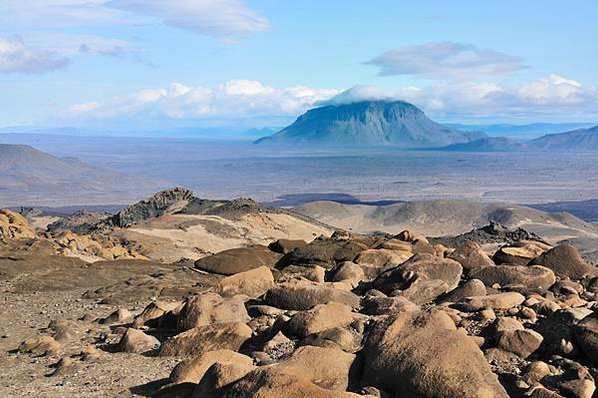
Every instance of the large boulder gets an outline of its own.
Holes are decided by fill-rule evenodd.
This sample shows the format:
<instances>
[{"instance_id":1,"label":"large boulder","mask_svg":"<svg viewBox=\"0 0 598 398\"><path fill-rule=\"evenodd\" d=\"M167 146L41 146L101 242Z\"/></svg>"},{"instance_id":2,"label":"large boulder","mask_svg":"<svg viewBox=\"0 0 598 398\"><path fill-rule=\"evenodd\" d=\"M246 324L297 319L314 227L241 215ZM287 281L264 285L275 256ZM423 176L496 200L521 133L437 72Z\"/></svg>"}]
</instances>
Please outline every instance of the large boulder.
<instances>
[{"instance_id":1,"label":"large boulder","mask_svg":"<svg viewBox=\"0 0 598 398\"><path fill-rule=\"evenodd\" d=\"M513 330L506 330L500 333L497 339L497 347L505 351L511 352L523 358L526 358L538 349L543 341L543 336L537 332L527 329L517 329Z\"/></svg>"},{"instance_id":2,"label":"large boulder","mask_svg":"<svg viewBox=\"0 0 598 398\"><path fill-rule=\"evenodd\" d=\"M209 351L226 349L236 351L238 351L245 342L251 338L252 334L251 328L243 323L237 322L235 323L222 323L197 327L170 338L162 344L159 355L162 356L197 356Z\"/></svg>"},{"instance_id":3,"label":"large boulder","mask_svg":"<svg viewBox=\"0 0 598 398\"><path fill-rule=\"evenodd\" d=\"M255 365L236 362L216 362L206 370L198 385L194 390L191 398L218 398L222 397L227 386L243 378L250 372L256 369Z\"/></svg>"},{"instance_id":4,"label":"large boulder","mask_svg":"<svg viewBox=\"0 0 598 398\"><path fill-rule=\"evenodd\" d=\"M347 261L336 265L331 271L331 280L335 282L340 282L345 283L351 288L357 287L364 277L364 272L362 268L357 264L352 262Z\"/></svg>"},{"instance_id":5,"label":"large boulder","mask_svg":"<svg viewBox=\"0 0 598 398\"><path fill-rule=\"evenodd\" d=\"M205 271L225 275L233 275L238 273L248 271L260 267L265 266L269 268L273 268L279 260L281 255L270 250L266 246L257 245L249 247L236 248L223 251L210 256L199 259L195 262L195 268Z\"/></svg>"},{"instance_id":6,"label":"large boulder","mask_svg":"<svg viewBox=\"0 0 598 398\"><path fill-rule=\"evenodd\" d=\"M405 251L393 250L382 248L377 249L367 249L363 251L356 257L355 262L362 267L366 277L369 279L373 279L386 270L390 268L393 268L403 263L410 258L414 254L410 251Z\"/></svg>"},{"instance_id":7,"label":"large boulder","mask_svg":"<svg viewBox=\"0 0 598 398\"><path fill-rule=\"evenodd\" d=\"M349 306L334 302L319 305L310 310L300 312L294 315L285 327L289 334L292 335L303 337L329 329L337 327L343 327L349 324L353 321L355 315Z\"/></svg>"},{"instance_id":8,"label":"large boulder","mask_svg":"<svg viewBox=\"0 0 598 398\"><path fill-rule=\"evenodd\" d=\"M455 307L463 311L474 312L489 308L496 310L506 310L520 305L525 299L525 297L519 293L515 292L506 292L504 293L499 293L482 296L474 296L465 298L455 305Z\"/></svg>"},{"instance_id":9,"label":"large boulder","mask_svg":"<svg viewBox=\"0 0 598 398\"><path fill-rule=\"evenodd\" d=\"M586 355L587 357L591 359L594 364L598 364L598 314L593 313L580 321L573 329L575 337L581 349Z\"/></svg>"},{"instance_id":10,"label":"large boulder","mask_svg":"<svg viewBox=\"0 0 598 398\"><path fill-rule=\"evenodd\" d=\"M364 385L372 385L400 397L477 398L481 397L504 398L509 397L492 372L483 354L474 342L464 333L457 331L451 318L443 311L436 311L429 314L418 311L395 314L375 322L367 338L364 349L364 368L363 381Z\"/></svg>"},{"instance_id":11,"label":"large boulder","mask_svg":"<svg viewBox=\"0 0 598 398\"><path fill-rule=\"evenodd\" d=\"M579 252L574 246L567 244L561 244L549 250L531 261L530 264L535 264L542 265L552 270L557 276L564 277L568 277L572 279L577 280L589 275L595 276L597 269L587 262L583 260Z\"/></svg>"},{"instance_id":12,"label":"large boulder","mask_svg":"<svg viewBox=\"0 0 598 398\"><path fill-rule=\"evenodd\" d=\"M454 303L458 302L467 297L476 296L483 296L487 294L487 290L484 283L478 279L469 279L469 280L446 295L447 296L442 297L442 302L450 302Z\"/></svg>"},{"instance_id":13,"label":"large boulder","mask_svg":"<svg viewBox=\"0 0 598 398\"><path fill-rule=\"evenodd\" d=\"M265 304L273 306L277 308L289 310L308 310L319 304L324 304L330 302L337 302L355 308L359 306L360 298L352 292L341 290L328 285L310 281L303 279L294 279L289 281L280 283L268 291L264 299Z\"/></svg>"},{"instance_id":14,"label":"large boulder","mask_svg":"<svg viewBox=\"0 0 598 398\"><path fill-rule=\"evenodd\" d=\"M458 262L462 265L464 271L467 272L481 268L490 267L495 265L491 258L481 249L480 245L473 241L469 241L458 247L450 254L447 257Z\"/></svg>"},{"instance_id":15,"label":"large boulder","mask_svg":"<svg viewBox=\"0 0 598 398\"><path fill-rule=\"evenodd\" d=\"M554 273L549 269L540 265L530 266L502 265L491 267L483 268L471 273L471 277L481 280L486 286L490 287L497 283L501 286L516 285L521 285L530 288L548 289L555 283L556 279Z\"/></svg>"},{"instance_id":16,"label":"large boulder","mask_svg":"<svg viewBox=\"0 0 598 398\"><path fill-rule=\"evenodd\" d=\"M124 335L122 337L119 343L119 347L122 352L133 353L141 353L149 351L157 348L160 346L160 342L155 336L148 335L141 331L133 328L128 328Z\"/></svg>"},{"instance_id":17,"label":"large boulder","mask_svg":"<svg viewBox=\"0 0 598 398\"><path fill-rule=\"evenodd\" d=\"M526 265L533 259L544 253L552 247L539 241L525 240L527 241L516 242L502 247L494 254L493 259L496 264L522 265Z\"/></svg>"},{"instance_id":18,"label":"large boulder","mask_svg":"<svg viewBox=\"0 0 598 398\"><path fill-rule=\"evenodd\" d=\"M287 254L299 247L306 246L307 242L303 240L279 239L267 245L269 249L277 253L283 254Z\"/></svg>"},{"instance_id":19,"label":"large boulder","mask_svg":"<svg viewBox=\"0 0 598 398\"><path fill-rule=\"evenodd\" d=\"M143 311L136 317L131 327L140 328L146 325L154 327L158 327L167 322L167 318L170 318L165 314L171 314L174 319L173 311L179 306L179 303L170 303L159 301L154 301L147 305Z\"/></svg>"},{"instance_id":20,"label":"large boulder","mask_svg":"<svg viewBox=\"0 0 598 398\"><path fill-rule=\"evenodd\" d=\"M177 329L183 331L188 330L200 326L231 322L248 322L250 318L246 310L243 297L237 296L230 298L224 298L216 293L210 292L206 292L187 299L177 318Z\"/></svg>"},{"instance_id":21,"label":"large boulder","mask_svg":"<svg viewBox=\"0 0 598 398\"><path fill-rule=\"evenodd\" d=\"M362 251L368 249L368 246L363 243L351 239L331 238L319 238L304 246L298 247L283 257L280 262L281 266L291 265L314 266L318 265L330 270L336 262L351 261Z\"/></svg>"},{"instance_id":22,"label":"large boulder","mask_svg":"<svg viewBox=\"0 0 598 398\"><path fill-rule=\"evenodd\" d=\"M462 272L462 268L460 264L454 260L441 258L430 254L416 254L409 260L397 267L386 271L378 276L373 282L373 286L377 289L387 294L398 291L402 291L401 295L419 304L429 301L437 297L454 289L458 286Z\"/></svg>"},{"instance_id":23,"label":"large boulder","mask_svg":"<svg viewBox=\"0 0 598 398\"><path fill-rule=\"evenodd\" d=\"M56 341L53 337L45 335L37 335L39 336L34 336L27 339L22 342L17 349L18 352L23 353L30 353L36 355L46 355L50 356L59 354L62 348L61 344Z\"/></svg>"},{"instance_id":24,"label":"large boulder","mask_svg":"<svg viewBox=\"0 0 598 398\"><path fill-rule=\"evenodd\" d=\"M339 398L359 398L363 396L347 392L328 390L320 387L306 379L292 374L285 373L274 367L262 367L251 372L241 379L234 383L222 394L221 398L243 398L248 397L271 398Z\"/></svg>"},{"instance_id":25,"label":"large boulder","mask_svg":"<svg viewBox=\"0 0 598 398\"><path fill-rule=\"evenodd\" d=\"M271 288L274 286L274 278L271 270L267 266L263 266L254 269L229 276L223 279L214 287L213 291L225 297L231 297L237 295L244 295L252 298L256 298L266 293Z\"/></svg>"},{"instance_id":26,"label":"large boulder","mask_svg":"<svg viewBox=\"0 0 598 398\"><path fill-rule=\"evenodd\" d=\"M297 349L287 358L273 366L284 373L298 376L328 390L334 390L343 391L349 388L351 380L355 378L355 373L356 369L355 364L356 356L336 348L330 348L310 346L304 346Z\"/></svg>"},{"instance_id":27,"label":"large boulder","mask_svg":"<svg viewBox=\"0 0 598 398\"><path fill-rule=\"evenodd\" d=\"M246 365L253 365L252 358L234 351L223 349L225 350L218 350L205 352L193 358L182 361L173 369L170 375L170 379L171 383L181 383L186 382L197 383L201 380L205 373L213 364L218 363L224 364L231 363Z\"/></svg>"}]
</instances>

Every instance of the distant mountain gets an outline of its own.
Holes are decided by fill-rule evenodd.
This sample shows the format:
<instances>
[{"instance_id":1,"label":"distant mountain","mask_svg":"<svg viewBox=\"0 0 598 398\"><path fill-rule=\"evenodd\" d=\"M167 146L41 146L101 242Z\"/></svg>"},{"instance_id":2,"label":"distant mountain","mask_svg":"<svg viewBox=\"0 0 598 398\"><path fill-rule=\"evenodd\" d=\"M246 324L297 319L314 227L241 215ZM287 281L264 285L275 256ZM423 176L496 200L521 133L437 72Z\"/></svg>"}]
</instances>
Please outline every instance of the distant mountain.
<instances>
[{"instance_id":1,"label":"distant mountain","mask_svg":"<svg viewBox=\"0 0 598 398\"><path fill-rule=\"evenodd\" d=\"M548 134L560 133L564 131L569 131L577 129L593 127L597 123L537 123L520 125L510 124L473 125L461 124L456 124L446 123L445 126L462 131L480 131L493 136L502 136L517 139L533 139Z\"/></svg>"},{"instance_id":2,"label":"distant mountain","mask_svg":"<svg viewBox=\"0 0 598 398\"><path fill-rule=\"evenodd\" d=\"M19 205L57 205L107 203L120 203L131 200L155 191L164 185L159 181L154 181L141 177L128 175L91 166L74 157L62 158L56 157L27 145L20 145L0 144L0 207Z\"/></svg>"},{"instance_id":3,"label":"distant mountain","mask_svg":"<svg viewBox=\"0 0 598 398\"><path fill-rule=\"evenodd\" d=\"M505 152L524 149L525 148L525 144L506 137L487 137L480 139L465 143L452 144L442 148L437 148L440 150L447 151L470 152Z\"/></svg>"},{"instance_id":4,"label":"distant mountain","mask_svg":"<svg viewBox=\"0 0 598 398\"><path fill-rule=\"evenodd\" d=\"M430 120L420 109L409 103L401 101L364 101L348 104L323 106L310 110L298 118L294 123L273 135L259 139L255 143L264 144L301 144L343 146L362 146L391 145L403 148L422 148L441 147L458 143L465 143L486 137L485 133L472 133L457 131Z\"/></svg>"},{"instance_id":5,"label":"distant mountain","mask_svg":"<svg viewBox=\"0 0 598 398\"><path fill-rule=\"evenodd\" d=\"M528 143L530 149L550 150L571 151L591 151L598 150L598 126L586 129L582 129L556 134L549 134L533 140Z\"/></svg>"}]
</instances>

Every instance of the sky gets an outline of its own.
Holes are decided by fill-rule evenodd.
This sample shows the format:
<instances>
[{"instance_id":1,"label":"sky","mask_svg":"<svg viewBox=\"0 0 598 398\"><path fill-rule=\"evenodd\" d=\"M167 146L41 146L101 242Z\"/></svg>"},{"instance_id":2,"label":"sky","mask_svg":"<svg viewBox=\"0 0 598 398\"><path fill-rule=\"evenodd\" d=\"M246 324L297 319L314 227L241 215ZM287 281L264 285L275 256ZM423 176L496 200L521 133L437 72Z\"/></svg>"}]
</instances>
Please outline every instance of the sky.
<instances>
[{"instance_id":1,"label":"sky","mask_svg":"<svg viewBox=\"0 0 598 398\"><path fill-rule=\"evenodd\" d=\"M101 128L142 128L239 126L246 127L283 126L313 106L370 99L399 99L415 103L436 121L458 123L598 122L598 57L594 48L598 34L598 2L587 0L565 1L415 1L303 0L0 0L0 126L77 126Z\"/></svg>"}]
</instances>

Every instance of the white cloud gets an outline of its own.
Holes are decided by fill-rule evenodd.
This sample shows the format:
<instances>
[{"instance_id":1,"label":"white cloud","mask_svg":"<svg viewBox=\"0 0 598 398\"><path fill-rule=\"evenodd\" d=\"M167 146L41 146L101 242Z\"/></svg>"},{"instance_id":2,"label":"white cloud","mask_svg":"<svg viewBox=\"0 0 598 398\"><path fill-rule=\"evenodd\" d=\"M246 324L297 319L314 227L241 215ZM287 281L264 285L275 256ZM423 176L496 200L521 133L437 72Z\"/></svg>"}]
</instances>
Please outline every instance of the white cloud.
<instances>
[{"instance_id":1,"label":"white cloud","mask_svg":"<svg viewBox=\"0 0 598 398\"><path fill-rule=\"evenodd\" d=\"M54 52L37 49L28 45L18 36L12 36L10 37L0 37L0 73L41 73L62 68L66 66L69 62L67 58L60 56Z\"/></svg>"},{"instance_id":2,"label":"white cloud","mask_svg":"<svg viewBox=\"0 0 598 398\"><path fill-rule=\"evenodd\" d=\"M246 34L264 31L268 29L268 23L266 19L260 16L243 4L241 0L171 0L167 1L161 0L112 0L107 2L106 6L138 14L151 16L161 20L164 24L227 40Z\"/></svg>"},{"instance_id":3,"label":"white cloud","mask_svg":"<svg viewBox=\"0 0 598 398\"><path fill-rule=\"evenodd\" d=\"M146 89L125 96L115 97L103 102L96 101L72 106L68 113L69 117L79 119L107 119L122 118L126 119L145 118L189 119L209 119L213 118L230 119L262 117L296 116L315 104L340 93L333 89L317 89L301 86L285 88L274 88L257 81L245 80L230 80L214 88L202 87L191 87L176 82L166 88Z\"/></svg>"},{"instance_id":4,"label":"white cloud","mask_svg":"<svg viewBox=\"0 0 598 398\"><path fill-rule=\"evenodd\" d=\"M366 63L380 68L379 75L385 76L392 75L403 75L420 76L428 78L466 78L471 79L478 76L497 75L508 73L522 69L526 67L521 58L487 49L480 49L472 45L450 42L434 42L421 45L397 48L384 53L366 62Z\"/></svg>"},{"instance_id":5,"label":"white cloud","mask_svg":"<svg viewBox=\"0 0 598 398\"><path fill-rule=\"evenodd\" d=\"M339 105L365 100L401 100L410 102L420 107L432 117L444 120L458 120L491 118L541 120L565 119L572 120L598 118L598 93L595 89L587 88L578 82L556 75L515 86L500 85L495 83L449 83L445 82L423 87L409 86L390 91L371 86L356 86L342 92L334 89L321 89L298 86L278 89L253 80L232 80L214 87L192 87L175 82L168 87L140 90L131 94L102 101L96 101L72 106L68 112L70 118L82 120L143 120L147 118L186 120L199 120L216 119L225 121L266 117L295 117L312 107L332 104Z\"/></svg>"}]
</instances>

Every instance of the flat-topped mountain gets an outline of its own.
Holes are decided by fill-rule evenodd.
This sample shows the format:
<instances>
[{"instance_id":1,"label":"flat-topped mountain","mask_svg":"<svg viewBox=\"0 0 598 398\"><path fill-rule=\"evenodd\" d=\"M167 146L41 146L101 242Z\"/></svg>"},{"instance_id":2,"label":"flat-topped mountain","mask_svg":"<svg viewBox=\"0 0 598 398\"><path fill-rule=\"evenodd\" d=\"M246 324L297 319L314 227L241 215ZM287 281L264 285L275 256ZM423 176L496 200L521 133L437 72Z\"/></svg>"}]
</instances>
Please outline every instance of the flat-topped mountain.
<instances>
[{"instance_id":1,"label":"flat-topped mountain","mask_svg":"<svg viewBox=\"0 0 598 398\"><path fill-rule=\"evenodd\" d=\"M76 203L94 196L99 203L104 202L130 200L141 194L157 190L161 184L143 177L127 175L117 172L92 166L72 157L57 157L41 151L27 145L0 144L0 205L4 206L25 205L48 205L55 204Z\"/></svg>"},{"instance_id":2,"label":"flat-topped mountain","mask_svg":"<svg viewBox=\"0 0 598 398\"><path fill-rule=\"evenodd\" d=\"M264 144L306 144L340 146L363 145L373 146L380 145L391 145L404 148L422 148L441 147L453 144L464 143L485 137L485 133L470 133L458 131L447 127L433 121L426 116L422 110L409 103L401 101L383 101L364 101L348 104L323 106L310 110L301 116L291 125L271 136L259 139L255 143Z\"/></svg>"},{"instance_id":3,"label":"flat-topped mountain","mask_svg":"<svg viewBox=\"0 0 598 398\"><path fill-rule=\"evenodd\" d=\"M598 126L586 129L582 129L556 134L548 134L533 140L528 143L528 147L531 149L554 150L573 150L577 151L594 150L598 150Z\"/></svg>"}]
</instances>

